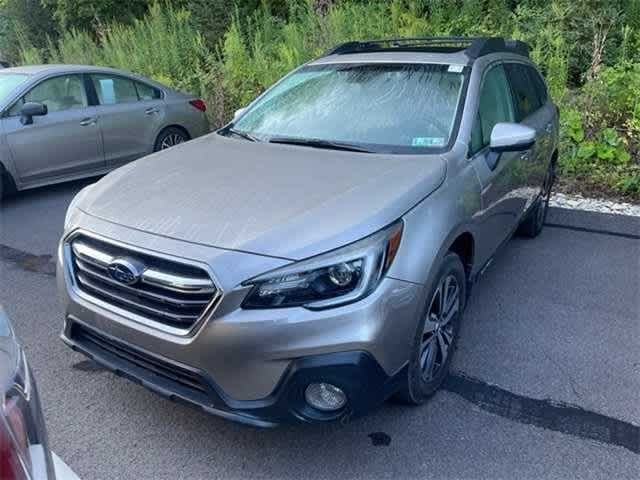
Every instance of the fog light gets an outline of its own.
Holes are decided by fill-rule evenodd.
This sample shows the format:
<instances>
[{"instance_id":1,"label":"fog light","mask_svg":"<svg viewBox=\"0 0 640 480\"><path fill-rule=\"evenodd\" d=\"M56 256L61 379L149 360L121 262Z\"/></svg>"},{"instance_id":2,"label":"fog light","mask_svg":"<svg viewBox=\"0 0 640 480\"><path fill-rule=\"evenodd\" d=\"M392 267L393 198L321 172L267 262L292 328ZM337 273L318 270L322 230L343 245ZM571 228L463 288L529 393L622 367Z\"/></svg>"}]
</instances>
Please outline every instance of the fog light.
<instances>
[{"instance_id":1,"label":"fog light","mask_svg":"<svg viewBox=\"0 0 640 480\"><path fill-rule=\"evenodd\" d=\"M319 410L326 411L336 411L343 407L347 401L346 396L341 389L333 385L326 383L311 383L306 389L305 394L305 398L308 404Z\"/></svg>"}]
</instances>

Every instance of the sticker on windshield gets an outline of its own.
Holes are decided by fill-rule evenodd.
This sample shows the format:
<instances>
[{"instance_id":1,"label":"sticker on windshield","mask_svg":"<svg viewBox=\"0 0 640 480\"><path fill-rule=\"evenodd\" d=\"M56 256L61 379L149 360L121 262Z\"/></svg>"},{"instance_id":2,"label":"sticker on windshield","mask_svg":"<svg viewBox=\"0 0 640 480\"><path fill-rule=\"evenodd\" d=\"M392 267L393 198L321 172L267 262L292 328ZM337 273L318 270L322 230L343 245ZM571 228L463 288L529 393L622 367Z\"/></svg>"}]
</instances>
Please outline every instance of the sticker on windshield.
<instances>
[{"instance_id":1,"label":"sticker on windshield","mask_svg":"<svg viewBox=\"0 0 640 480\"><path fill-rule=\"evenodd\" d=\"M414 137L412 140L412 146L417 147L422 147L443 146L445 143L445 137Z\"/></svg>"},{"instance_id":2,"label":"sticker on windshield","mask_svg":"<svg viewBox=\"0 0 640 480\"><path fill-rule=\"evenodd\" d=\"M449 65L448 70L448 72L453 73L461 73L463 70L464 66L462 65Z\"/></svg>"}]
</instances>

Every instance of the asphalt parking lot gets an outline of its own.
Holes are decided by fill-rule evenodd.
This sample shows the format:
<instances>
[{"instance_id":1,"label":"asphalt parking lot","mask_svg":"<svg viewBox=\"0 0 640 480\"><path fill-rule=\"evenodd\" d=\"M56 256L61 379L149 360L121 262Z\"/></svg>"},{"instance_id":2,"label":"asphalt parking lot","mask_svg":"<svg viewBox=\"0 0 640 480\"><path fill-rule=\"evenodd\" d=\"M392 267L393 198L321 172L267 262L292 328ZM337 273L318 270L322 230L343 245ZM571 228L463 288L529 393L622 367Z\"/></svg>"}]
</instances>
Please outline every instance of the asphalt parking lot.
<instances>
[{"instance_id":1,"label":"asphalt parking lot","mask_svg":"<svg viewBox=\"0 0 640 480\"><path fill-rule=\"evenodd\" d=\"M468 308L453 371L444 388L425 407L413 408L390 404L352 423L260 430L232 423L159 397L134 384L110 374L64 346L58 337L63 317L57 300L52 261L68 202L86 182L77 182L23 193L7 200L0 206L0 302L10 316L38 380L52 447L83 479L336 478L640 478L640 220L633 218L552 210L546 230L536 240L513 239L476 286Z\"/></svg>"}]
</instances>

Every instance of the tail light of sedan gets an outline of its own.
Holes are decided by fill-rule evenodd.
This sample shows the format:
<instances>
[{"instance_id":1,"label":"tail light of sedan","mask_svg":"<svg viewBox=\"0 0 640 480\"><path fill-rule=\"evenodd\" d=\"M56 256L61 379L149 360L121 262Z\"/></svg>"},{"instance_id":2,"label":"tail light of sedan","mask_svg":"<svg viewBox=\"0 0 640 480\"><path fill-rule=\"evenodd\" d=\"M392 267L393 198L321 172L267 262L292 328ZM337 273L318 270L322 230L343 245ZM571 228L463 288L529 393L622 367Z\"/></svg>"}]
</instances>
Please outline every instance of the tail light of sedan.
<instances>
[{"instance_id":1,"label":"tail light of sedan","mask_svg":"<svg viewBox=\"0 0 640 480\"><path fill-rule=\"evenodd\" d=\"M189 102L193 107L205 113L207 108L205 102L201 99L190 100Z\"/></svg>"}]
</instances>

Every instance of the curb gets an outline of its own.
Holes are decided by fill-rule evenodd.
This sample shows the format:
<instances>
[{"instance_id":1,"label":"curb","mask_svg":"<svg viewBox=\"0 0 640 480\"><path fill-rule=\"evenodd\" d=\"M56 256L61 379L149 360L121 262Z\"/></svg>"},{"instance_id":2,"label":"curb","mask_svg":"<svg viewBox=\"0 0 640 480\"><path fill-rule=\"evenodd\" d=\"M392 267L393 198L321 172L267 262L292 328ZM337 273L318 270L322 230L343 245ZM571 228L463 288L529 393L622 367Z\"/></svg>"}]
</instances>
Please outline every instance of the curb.
<instances>
[{"instance_id":1,"label":"curb","mask_svg":"<svg viewBox=\"0 0 640 480\"><path fill-rule=\"evenodd\" d=\"M602 213L589 211L554 207L550 207L546 222L546 226L556 227L588 232L606 234L626 237L634 239L640 239L640 217L617 214Z\"/></svg>"}]
</instances>

